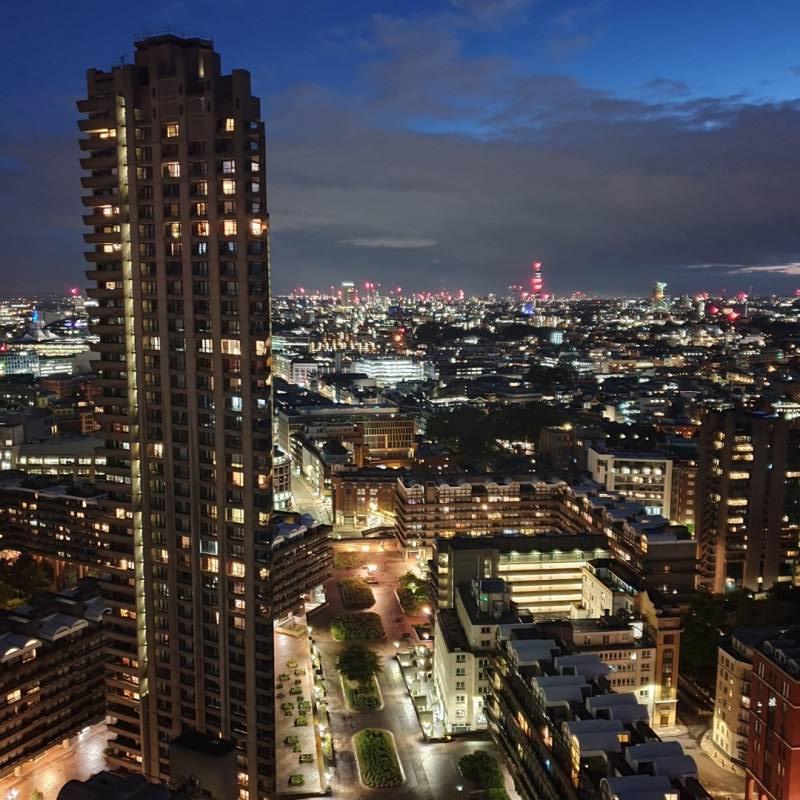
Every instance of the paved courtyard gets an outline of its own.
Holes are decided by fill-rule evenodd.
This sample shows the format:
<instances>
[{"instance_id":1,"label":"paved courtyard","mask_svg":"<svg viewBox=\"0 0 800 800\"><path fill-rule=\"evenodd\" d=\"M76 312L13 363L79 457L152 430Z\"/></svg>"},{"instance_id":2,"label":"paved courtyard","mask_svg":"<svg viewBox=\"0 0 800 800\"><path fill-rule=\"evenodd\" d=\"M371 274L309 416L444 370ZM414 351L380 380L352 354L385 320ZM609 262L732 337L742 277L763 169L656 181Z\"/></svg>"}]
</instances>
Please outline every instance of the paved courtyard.
<instances>
[{"instance_id":1,"label":"paved courtyard","mask_svg":"<svg viewBox=\"0 0 800 800\"><path fill-rule=\"evenodd\" d=\"M65 746L60 744L50 748L36 759L25 762L19 769L19 775L10 774L0 780L0 798L4 800L8 797L17 797L21 800L27 800L33 791L38 790L43 794L44 800L56 800L58 793L64 784L71 779L85 780L93 774L106 768L104 752L109 736L105 722L90 727L69 740Z\"/></svg>"},{"instance_id":2,"label":"paved courtyard","mask_svg":"<svg viewBox=\"0 0 800 800\"><path fill-rule=\"evenodd\" d=\"M338 582L343 576L365 574L364 569L336 570L326 587L329 603L308 616L313 638L320 651L337 766L332 777L333 796L339 798L373 797L377 800L439 800L457 797L474 789L458 772L457 763L463 755L480 750L490 751L502 763L497 750L488 737L479 735L447 742L426 743L395 657L395 642L402 642L404 632L414 637L412 625L424 621L423 617L404 617L395 593L398 578L414 564L389 542L383 544L372 540L364 560L378 568L372 573L377 582L371 586L377 601L370 610L380 615L387 633L386 640L372 644L382 657L382 671L378 678L385 705L379 712L354 713L347 711L335 665L338 655L346 645L332 639L329 629L330 619L343 610ZM368 727L384 728L394 735L406 780L402 787L389 790L367 790L359 782L351 738L357 731ZM517 796L507 775L507 785L512 799ZM364 545L350 545L359 552Z\"/></svg>"}]
</instances>

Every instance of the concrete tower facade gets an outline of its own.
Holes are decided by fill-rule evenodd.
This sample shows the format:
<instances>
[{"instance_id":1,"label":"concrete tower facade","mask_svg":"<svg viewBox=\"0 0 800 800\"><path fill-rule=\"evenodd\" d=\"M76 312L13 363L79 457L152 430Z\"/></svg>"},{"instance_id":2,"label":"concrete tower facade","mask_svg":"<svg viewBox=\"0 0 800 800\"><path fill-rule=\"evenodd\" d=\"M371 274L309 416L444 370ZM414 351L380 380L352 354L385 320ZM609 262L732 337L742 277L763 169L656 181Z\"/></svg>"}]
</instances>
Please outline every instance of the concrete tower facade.
<instances>
[{"instance_id":1,"label":"concrete tower facade","mask_svg":"<svg viewBox=\"0 0 800 800\"><path fill-rule=\"evenodd\" d=\"M249 73L238 69L225 76L210 41L163 36L137 41L134 61L105 71L88 70L87 99L80 101L87 234L90 294L99 304L94 311L102 429L107 460L103 527L108 545L104 593L113 611L108 626L113 660L108 673L108 710L112 718L111 764L140 769L153 781L170 778L170 742L187 731L231 740L237 747L239 797L253 799L271 796L274 767L273 634L270 584L272 480L269 248L265 182L265 134L258 99L251 95Z\"/></svg>"}]
</instances>

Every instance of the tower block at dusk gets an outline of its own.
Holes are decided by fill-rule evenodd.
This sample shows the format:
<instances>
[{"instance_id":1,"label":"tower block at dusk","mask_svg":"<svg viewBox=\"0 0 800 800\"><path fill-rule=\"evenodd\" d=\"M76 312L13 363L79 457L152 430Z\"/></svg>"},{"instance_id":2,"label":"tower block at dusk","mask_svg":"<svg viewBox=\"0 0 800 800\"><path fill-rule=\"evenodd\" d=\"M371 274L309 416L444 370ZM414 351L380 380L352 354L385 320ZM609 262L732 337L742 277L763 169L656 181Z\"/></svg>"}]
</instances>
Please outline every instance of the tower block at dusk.
<instances>
[{"instance_id":1,"label":"tower block at dusk","mask_svg":"<svg viewBox=\"0 0 800 800\"><path fill-rule=\"evenodd\" d=\"M251 94L249 73L240 69L224 75L211 41L167 35L137 41L134 62L87 72L87 99L79 102L87 251L89 294L99 305L94 309L101 432L107 461L103 527L108 545L103 594L113 612L106 622L112 653L107 682L108 712L113 720L109 764L142 771L152 780L170 780L170 745L177 737L231 741L236 747L239 798L271 797L274 778L273 613L270 581L272 480L269 246L265 178L265 136L259 100Z\"/></svg>"}]
</instances>

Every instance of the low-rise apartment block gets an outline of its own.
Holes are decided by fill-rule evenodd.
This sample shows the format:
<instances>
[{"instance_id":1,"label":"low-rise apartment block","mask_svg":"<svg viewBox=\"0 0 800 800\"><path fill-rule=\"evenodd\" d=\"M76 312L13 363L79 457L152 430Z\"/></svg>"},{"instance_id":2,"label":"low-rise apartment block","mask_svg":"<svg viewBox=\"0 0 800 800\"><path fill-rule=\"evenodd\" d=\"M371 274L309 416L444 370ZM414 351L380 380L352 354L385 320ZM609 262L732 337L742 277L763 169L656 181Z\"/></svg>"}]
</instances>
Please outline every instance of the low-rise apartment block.
<instances>
[{"instance_id":1,"label":"low-rise apartment block","mask_svg":"<svg viewBox=\"0 0 800 800\"><path fill-rule=\"evenodd\" d=\"M534 626L512 628L501 639L490 673L491 692L486 710L490 732L506 756L516 787L524 800L662 800L708 800L710 796L698 781L696 764L677 741L662 742L648 723L649 711L633 692L614 692L608 678L614 671L595 654L571 654L563 641Z\"/></svg>"},{"instance_id":2,"label":"low-rise apartment block","mask_svg":"<svg viewBox=\"0 0 800 800\"><path fill-rule=\"evenodd\" d=\"M107 655L101 621L106 608L94 585L90 583L84 590L61 594L36 596L36 601L0 615L0 774L75 734L84 727L101 719L105 712L104 678ZM138 692L138 686L131 685L128 690L132 696Z\"/></svg>"}]
</instances>

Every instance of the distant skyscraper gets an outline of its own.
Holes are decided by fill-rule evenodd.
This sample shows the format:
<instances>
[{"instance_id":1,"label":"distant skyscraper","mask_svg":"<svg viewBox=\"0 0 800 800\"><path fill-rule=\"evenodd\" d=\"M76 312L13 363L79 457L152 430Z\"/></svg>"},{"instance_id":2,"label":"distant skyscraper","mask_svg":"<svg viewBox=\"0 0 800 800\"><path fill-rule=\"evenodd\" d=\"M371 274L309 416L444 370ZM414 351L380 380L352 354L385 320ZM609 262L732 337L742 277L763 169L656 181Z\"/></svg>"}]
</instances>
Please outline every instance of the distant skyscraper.
<instances>
[{"instance_id":1,"label":"distant skyscraper","mask_svg":"<svg viewBox=\"0 0 800 800\"><path fill-rule=\"evenodd\" d=\"M274 769L273 634L269 577L272 474L268 229L265 184L265 142L259 100L251 95L249 73L239 69L225 76L210 41L161 36L137 42L134 62L87 74L88 98L80 102L85 196L90 293L96 300L97 368L107 469L104 531L109 545L105 596L113 611L106 625L114 658L108 669L108 713L113 717L110 764L142 769L153 780L169 777L169 744L185 730L233 740L238 748L240 797L255 800L271 796Z\"/></svg>"},{"instance_id":2,"label":"distant skyscraper","mask_svg":"<svg viewBox=\"0 0 800 800\"><path fill-rule=\"evenodd\" d=\"M652 293L652 299L653 303L660 306L665 302L665 290L667 286L666 282L658 281L654 283Z\"/></svg>"},{"instance_id":3,"label":"distant skyscraper","mask_svg":"<svg viewBox=\"0 0 800 800\"><path fill-rule=\"evenodd\" d=\"M531 290L530 295L537 299L541 299L544 293L543 282L543 271L541 262L534 262L532 265Z\"/></svg>"},{"instance_id":4,"label":"distant skyscraper","mask_svg":"<svg viewBox=\"0 0 800 800\"><path fill-rule=\"evenodd\" d=\"M355 305L357 292L354 282L350 281L343 281L341 284L341 292L342 304L346 306L351 306Z\"/></svg>"},{"instance_id":5,"label":"distant skyscraper","mask_svg":"<svg viewBox=\"0 0 800 800\"><path fill-rule=\"evenodd\" d=\"M788 420L777 416L733 410L708 413L701 428L695 509L695 532L698 541L700 584L717 593L740 586L755 591L769 589L777 581L798 582L798 543L800 536L800 420Z\"/></svg>"}]
</instances>

